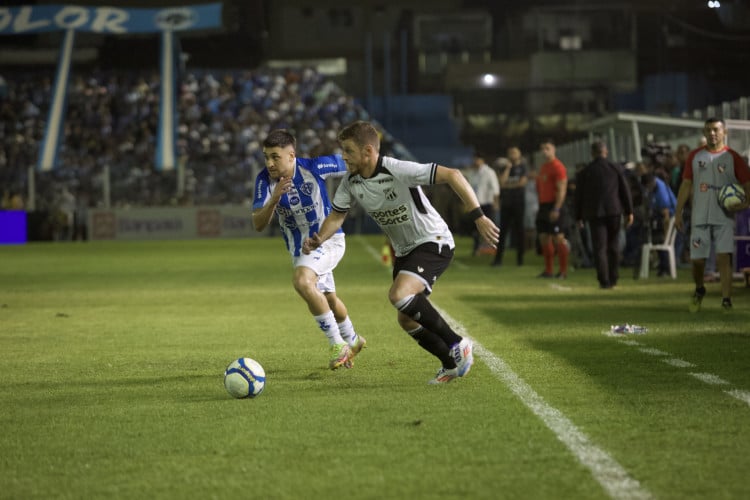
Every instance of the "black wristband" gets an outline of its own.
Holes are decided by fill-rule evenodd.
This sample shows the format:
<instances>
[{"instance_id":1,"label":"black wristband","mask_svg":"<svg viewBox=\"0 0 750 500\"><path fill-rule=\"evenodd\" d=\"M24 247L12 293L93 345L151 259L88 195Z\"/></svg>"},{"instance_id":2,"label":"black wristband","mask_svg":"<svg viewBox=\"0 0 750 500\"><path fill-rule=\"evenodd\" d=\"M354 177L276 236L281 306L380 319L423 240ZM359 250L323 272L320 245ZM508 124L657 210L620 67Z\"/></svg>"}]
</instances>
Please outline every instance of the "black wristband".
<instances>
[{"instance_id":1,"label":"black wristband","mask_svg":"<svg viewBox=\"0 0 750 500\"><path fill-rule=\"evenodd\" d=\"M477 207L469 212L468 213L472 221L475 221L480 218L484 216L483 209L482 211L481 207Z\"/></svg>"}]
</instances>

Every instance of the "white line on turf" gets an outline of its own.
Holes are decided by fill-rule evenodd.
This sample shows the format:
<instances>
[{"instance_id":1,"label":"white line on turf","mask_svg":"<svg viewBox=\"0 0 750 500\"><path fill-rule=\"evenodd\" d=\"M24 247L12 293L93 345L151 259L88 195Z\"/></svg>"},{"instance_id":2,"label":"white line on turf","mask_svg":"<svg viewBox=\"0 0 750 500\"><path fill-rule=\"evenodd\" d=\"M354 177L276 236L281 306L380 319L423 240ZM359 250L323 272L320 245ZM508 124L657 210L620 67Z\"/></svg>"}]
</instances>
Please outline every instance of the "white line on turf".
<instances>
[{"instance_id":1,"label":"white line on turf","mask_svg":"<svg viewBox=\"0 0 750 500\"><path fill-rule=\"evenodd\" d=\"M670 358L668 359L662 359L663 362L676 367L681 368L685 368L694 367L695 365L691 363L681 359L677 358Z\"/></svg>"},{"instance_id":2,"label":"white line on turf","mask_svg":"<svg viewBox=\"0 0 750 500\"><path fill-rule=\"evenodd\" d=\"M742 390L733 389L725 391L727 394L733 397L750 405L750 392Z\"/></svg>"},{"instance_id":3,"label":"white line on turf","mask_svg":"<svg viewBox=\"0 0 750 500\"><path fill-rule=\"evenodd\" d=\"M544 423L584 466L590 470L594 478L613 499L648 499L653 497L649 491L643 488L637 480L632 478L620 464L604 450L591 442L587 435L583 432L561 412L547 403L541 396L508 366L506 362L482 346L477 340L473 338L475 354L485 362L492 372L497 377L536 415L541 419ZM444 311L436 307L459 335L468 336L464 327Z\"/></svg>"},{"instance_id":4,"label":"white line on turf","mask_svg":"<svg viewBox=\"0 0 750 500\"><path fill-rule=\"evenodd\" d=\"M630 477L625 469L605 451L591 442L587 435L582 432L562 412L551 406L540 396L500 358L482 346L477 340L473 338L475 354L485 362L492 372L497 377L544 423L584 466L590 470L594 478L613 499L621 500L632 499L636 500L653 498L651 493L642 487L638 481ZM436 308L458 333L463 336L468 336L464 326L434 304ZM361 237L359 241L374 258L379 261L381 255Z\"/></svg>"},{"instance_id":5,"label":"white line on turf","mask_svg":"<svg viewBox=\"0 0 750 500\"><path fill-rule=\"evenodd\" d=\"M669 353L653 348L643 346L643 344L633 340L621 339L617 341L622 344L634 347L638 347L639 351L650 355L667 357L661 359L662 362L678 368L692 368L697 366L693 363L674 357ZM729 382L716 375L708 373L700 373L690 372L689 375L709 385L731 385ZM736 389L722 391L728 395L750 405L750 392ZM622 337L622 334L613 334L608 331L601 332L606 336L617 337Z\"/></svg>"},{"instance_id":6,"label":"white line on turf","mask_svg":"<svg viewBox=\"0 0 750 500\"><path fill-rule=\"evenodd\" d=\"M572 291L572 288L568 286L565 286L553 283L549 285L550 287L551 288L559 291L568 292Z\"/></svg>"},{"instance_id":7,"label":"white line on turf","mask_svg":"<svg viewBox=\"0 0 750 500\"><path fill-rule=\"evenodd\" d=\"M655 356L669 356L669 353L662 351L658 349L647 347L642 347L638 349L640 351L647 354Z\"/></svg>"},{"instance_id":8,"label":"white line on turf","mask_svg":"<svg viewBox=\"0 0 750 500\"><path fill-rule=\"evenodd\" d=\"M708 373L698 373L692 372L688 373L695 378L704 382L710 385L729 385L729 382L726 381L715 375Z\"/></svg>"}]
</instances>

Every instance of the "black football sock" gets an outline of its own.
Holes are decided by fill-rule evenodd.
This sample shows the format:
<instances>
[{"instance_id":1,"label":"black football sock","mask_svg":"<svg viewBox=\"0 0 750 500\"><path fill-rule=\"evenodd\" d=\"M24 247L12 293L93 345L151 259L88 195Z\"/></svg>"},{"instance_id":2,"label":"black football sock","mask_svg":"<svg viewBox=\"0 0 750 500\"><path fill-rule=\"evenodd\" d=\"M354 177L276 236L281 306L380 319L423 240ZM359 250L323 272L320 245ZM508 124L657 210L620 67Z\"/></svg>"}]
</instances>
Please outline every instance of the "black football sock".
<instances>
[{"instance_id":1,"label":"black football sock","mask_svg":"<svg viewBox=\"0 0 750 500\"><path fill-rule=\"evenodd\" d=\"M441 361L443 367L449 369L456 368L456 364L454 359L450 354L450 347L437 335L421 326L416 331L408 332L410 336L414 338L421 347L436 357Z\"/></svg>"},{"instance_id":2,"label":"black football sock","mask_svg":"<svg viewBox=\"0 0 750 500\"><path fill-rule=\"evenodd\" d=\"M461 341L461 337L456 334L432 305L427 297L422 293L413 296L412 300L405 299L405 303L396 306L400 311L430 331L438 335L449 347Z\"/></svg>"}]
</instances>

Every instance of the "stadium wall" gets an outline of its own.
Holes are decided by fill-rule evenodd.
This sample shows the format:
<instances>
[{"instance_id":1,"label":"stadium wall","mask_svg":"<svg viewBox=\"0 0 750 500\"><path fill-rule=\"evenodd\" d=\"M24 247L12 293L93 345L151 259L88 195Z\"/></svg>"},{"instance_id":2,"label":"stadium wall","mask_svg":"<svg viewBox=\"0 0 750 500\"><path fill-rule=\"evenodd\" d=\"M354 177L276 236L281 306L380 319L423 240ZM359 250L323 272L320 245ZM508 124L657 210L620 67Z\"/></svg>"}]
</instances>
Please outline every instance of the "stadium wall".
<instances>
[{"instance_id":1,"label":"stadium wall","mask_svg":"<svg viewBox=\"0 0 750 500\"><path fill-rule=\"evenodd\" d=\"M194 207L144 208L114 209L90 209L88 221L89 235L90 240L164 240L197 239L241 238L267 236L272 229L268 228L262 232L256 232L253 226L250 209L242 206L200 206Z\"/></svg>"}]
</instances>

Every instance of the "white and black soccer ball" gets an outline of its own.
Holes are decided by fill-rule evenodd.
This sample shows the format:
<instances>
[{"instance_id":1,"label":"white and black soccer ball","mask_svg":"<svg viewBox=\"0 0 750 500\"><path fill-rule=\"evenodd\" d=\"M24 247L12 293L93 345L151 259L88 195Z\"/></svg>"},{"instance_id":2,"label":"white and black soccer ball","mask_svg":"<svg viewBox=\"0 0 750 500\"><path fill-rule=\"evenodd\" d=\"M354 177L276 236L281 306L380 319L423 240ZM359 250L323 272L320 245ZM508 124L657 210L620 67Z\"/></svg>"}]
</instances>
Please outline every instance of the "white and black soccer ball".
<instances>
[{"instance_id":1,"label":"white and black soccer ball","mask_svg":"<svg viewBox=\"0 0 750 500\"><path fill-rule=\"evenodd\" d=\"M737 183L730 183L722 187L719 192L718 197L720 205L725 209L730 210L735 206L745 202L745 195L743 187Z\"/></svg>"},{"instance_id":2,"label":"white and black soccer ball","mask_svg":"<svg viewBox=\"0 0 750 500\"><path fill-rule=\"evenodd\" d=\"M264 389L266 380L265 372L262 366L254 359L244 357L236 360L229 364L226 369L224 375L224 385L228 393L235 398L253 398L261 394Z\"/></svg>"}]
</instances>

